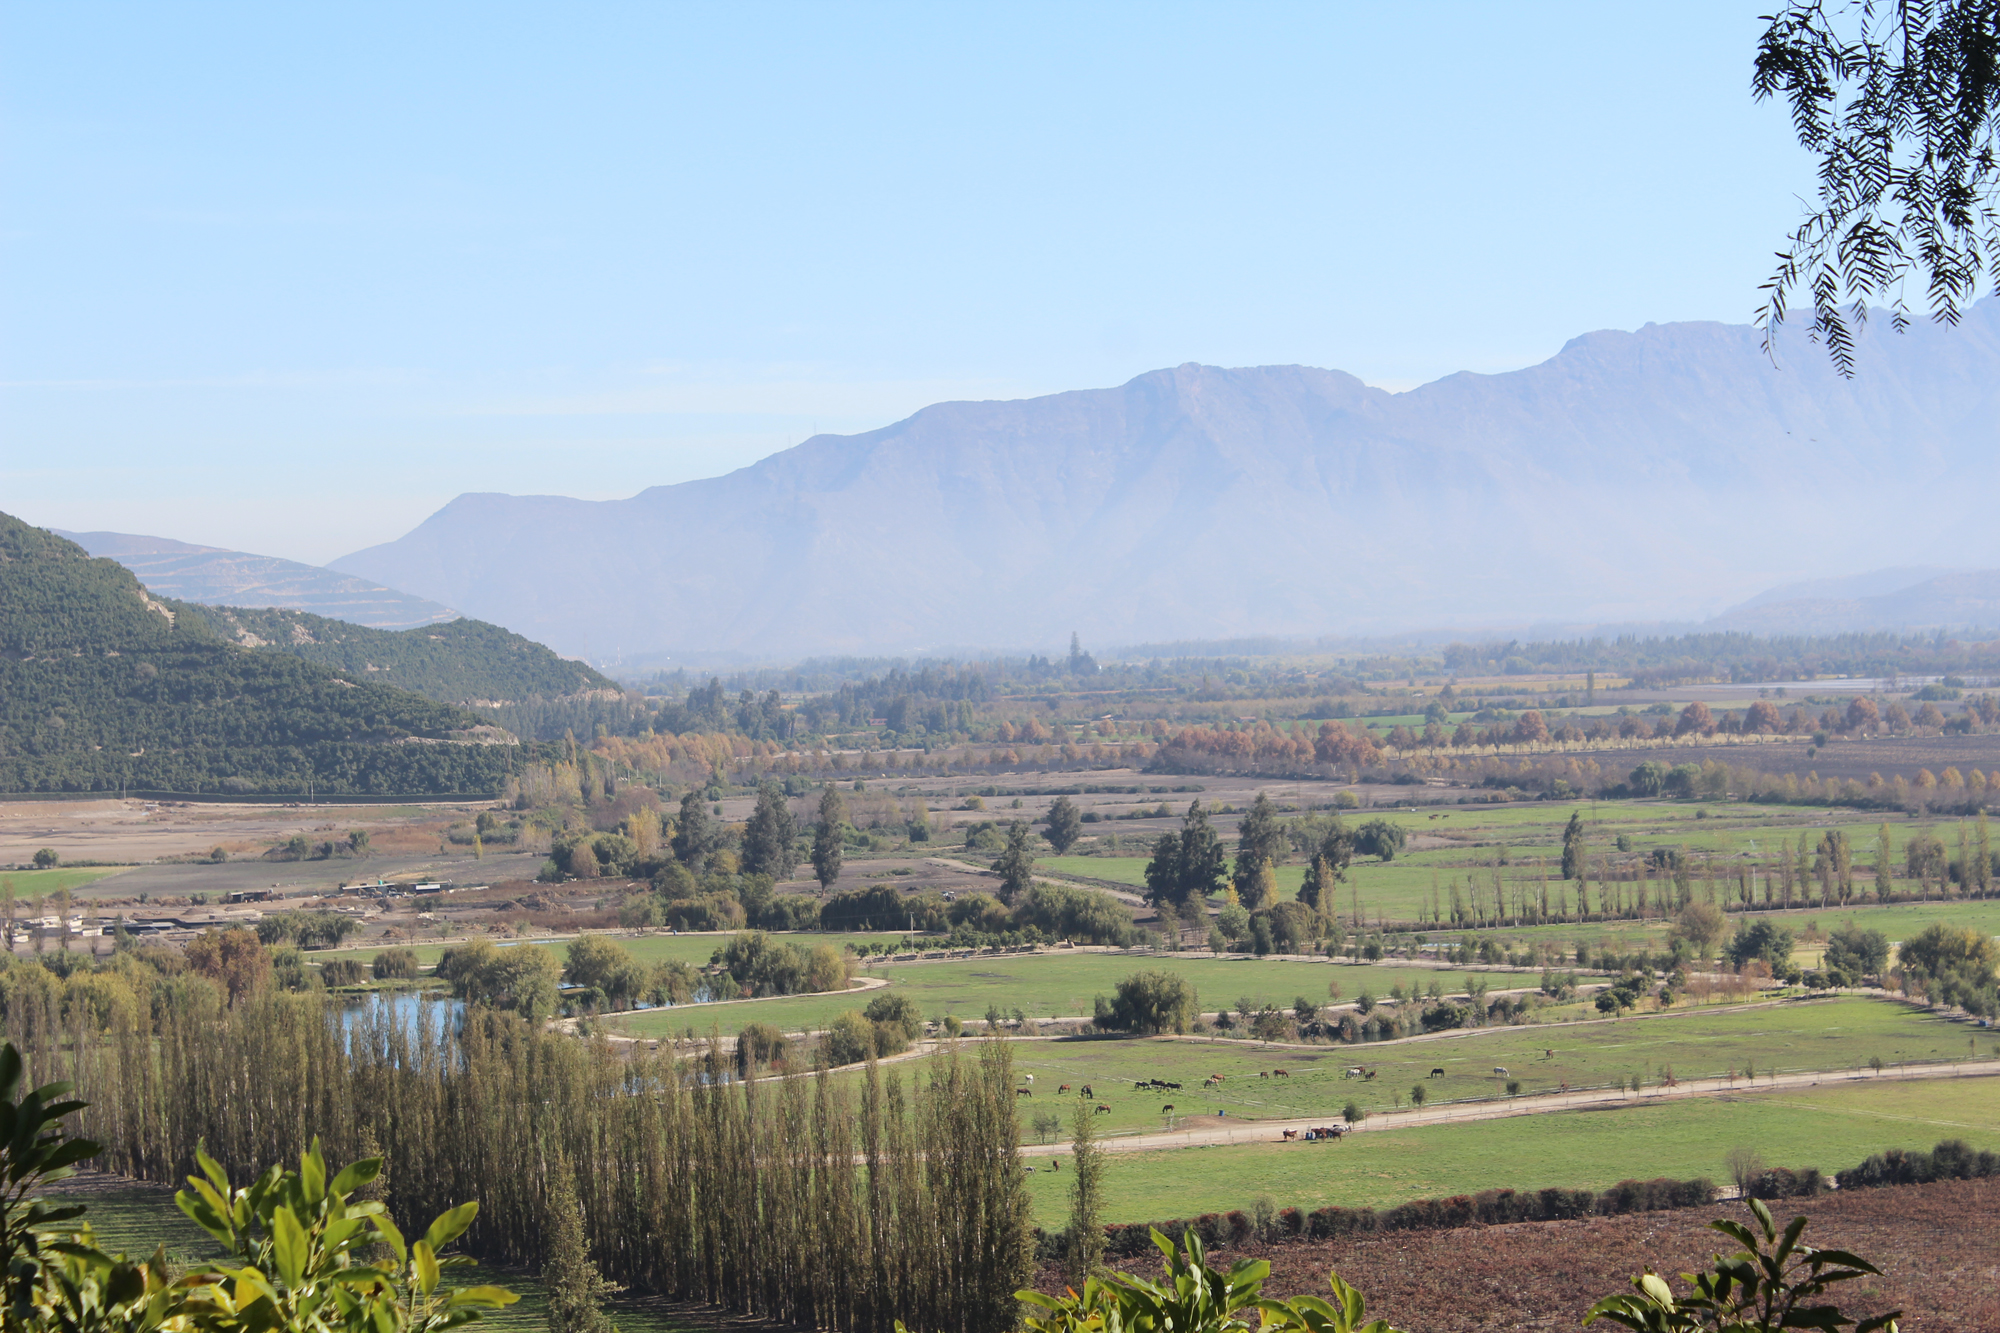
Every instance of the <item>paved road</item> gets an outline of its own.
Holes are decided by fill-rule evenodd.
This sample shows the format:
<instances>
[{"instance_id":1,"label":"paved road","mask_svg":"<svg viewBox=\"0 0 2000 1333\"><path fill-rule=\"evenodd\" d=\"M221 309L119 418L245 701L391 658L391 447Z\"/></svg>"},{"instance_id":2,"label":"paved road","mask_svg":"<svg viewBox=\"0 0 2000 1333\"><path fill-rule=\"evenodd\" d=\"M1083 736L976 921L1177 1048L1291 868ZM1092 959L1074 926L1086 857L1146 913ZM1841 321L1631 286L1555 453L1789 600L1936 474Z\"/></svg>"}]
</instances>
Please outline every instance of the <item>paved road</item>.
<instances>
[{"instance_id":1,"label":"paved road","mask_svg":"<svg viewBox=\"0 0 2000 1333\"><path fill-rule=\"evenodd\" d=\"M1686 1080L1671 1089L1651 1087L1638 1094L1602 1089L1526 1096L1505 1101L1480 1102L1373 1113L1355 1129L1366 1134L1415 1126L1477 1121L1566 1110L1598 1109L1700 1097L1732 1096L1854 1083L1939 1078L2000 1076L2000 1059L1886 1068L1879 1074L1863 1071L1781 1074L1776 1077ZM1283 1130L1297 1130L1334 1123L1338 1113L1328 1112L1313 1117L1246 1121L1240 1124L1111 1137L1099 1141L1106 1152L1133 1152L1218 1144L1279 1142ZM1071 1152L1068 1144L1024 1145L1023 1156L1051 1156ZM1322 1146L1300 1144L1302 1149Z\"/></svg>"}]
</instances>

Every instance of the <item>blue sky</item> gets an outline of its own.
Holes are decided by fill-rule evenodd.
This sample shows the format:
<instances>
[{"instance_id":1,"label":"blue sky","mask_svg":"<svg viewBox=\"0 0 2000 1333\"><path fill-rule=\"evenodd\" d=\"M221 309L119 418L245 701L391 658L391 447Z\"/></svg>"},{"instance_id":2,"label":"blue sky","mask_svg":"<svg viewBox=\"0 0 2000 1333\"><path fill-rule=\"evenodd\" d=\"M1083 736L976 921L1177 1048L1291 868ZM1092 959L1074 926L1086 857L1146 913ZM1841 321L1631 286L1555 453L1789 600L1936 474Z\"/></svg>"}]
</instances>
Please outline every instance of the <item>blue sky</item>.
<instances>
[{"instance_id":1,"label":"blue sky","mask_svg":"<svg viewBox=\"0 0 2000 1333\"><path fill-rule=\"evenodd\" d=\"M1501 371L1545 359L1577 332L1688 318L1748 322L1771 255L1813 181L1780 109L1748 100L1758 5L565 5L117 6L5 3L0 78L0 508L49 526L146 532L319 562L400 534L463 490L610 496L732 469L820 431L866 431L942 398L1019 396L1109 384L1184 361L1331 365L1398 389L1462 369Z\"/></svg>"}]
</instances>

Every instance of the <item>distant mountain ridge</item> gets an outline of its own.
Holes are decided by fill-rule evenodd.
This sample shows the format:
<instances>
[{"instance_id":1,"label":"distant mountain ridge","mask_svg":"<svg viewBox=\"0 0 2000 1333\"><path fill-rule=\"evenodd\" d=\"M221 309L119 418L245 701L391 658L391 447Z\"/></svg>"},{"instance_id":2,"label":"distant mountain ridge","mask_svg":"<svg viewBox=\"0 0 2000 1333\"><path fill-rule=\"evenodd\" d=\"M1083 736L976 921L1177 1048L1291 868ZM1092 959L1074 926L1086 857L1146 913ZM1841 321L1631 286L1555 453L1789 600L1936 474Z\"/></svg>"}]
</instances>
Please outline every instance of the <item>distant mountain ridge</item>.
<instances>
[{"instance_id":1,"label":"distant mountain ridge","mask_svg":"<svg viewBox=\"0 0 2000 1333\"><path fill-rule=\"evenodd\" d=\"M1908 569L1880 571L1847 579L1820 580L1773 590L1715 617L1704 628L1739 630L1762 634L1818 634L1847 631L1892 631L2000 629L2000 569L1945 571Z\"/></svg>"},{"instance_id":2,"label":"distant mountain ridge","mask_svg":"<svg viewBox=\"0 0 2000 1333\"><path fill-rule=\"evenodd\" d=\"M230 640L253 650L283 653L328 665L354 678L408 690L440 702L480 708L515 703L532 698L562 698L595 691L618 692L619 686L586 664L560 657L544 646L494 625L465 618L403 630L374 629L295 610L224 607L190 607Z\"/></svg>"},{"instance_id":3,"label":"distant mountain ridge","mask_svg":"<svg viewBox=\"0 0 2000 1333\"><path fill-rule=\"evenodd\" d=\"M459 614L447 606L403 593L369 580L281 558L190 544L162 537L108 532L78 533L54 530L95 556L111 558L128 567L157 595L209 605L291 608L368 627L396 630L449 621Z\"/></svg>"},{"instance_id":4,"label":"distant mountain ridge","mask_svg":"<svg viewBox=\"0 0 2000 1333\"><path fill-rule=\"evenodd\" d=\"M1727 605L1727 593L1806 565L1863 567L1886 548L1919 551L1953 567L2000 565L2000 541L1983 504L2000 464L2000 302L1985 300L1955 329L1923 325L1900 337L1874 322L1862 339L1859 376L1843 382L1800 336L1774 368L1751 327L1692 322L1582 335L1543 364L1500 375L1459 374L1392 396L1342 372L1286 365L1230 370L1191 364L1141 375L1122 386L1009 402L945 402L861 436L820 436L726 476L651 489L621 501L462 494L402 539L336 560L332 568L416 592L594 661L688 650L850 653L913 651L944 643L1059 643L1075 628L1094 642L1369 633L1438 622L1701 620Z\"/></svg>"}]
</instances>

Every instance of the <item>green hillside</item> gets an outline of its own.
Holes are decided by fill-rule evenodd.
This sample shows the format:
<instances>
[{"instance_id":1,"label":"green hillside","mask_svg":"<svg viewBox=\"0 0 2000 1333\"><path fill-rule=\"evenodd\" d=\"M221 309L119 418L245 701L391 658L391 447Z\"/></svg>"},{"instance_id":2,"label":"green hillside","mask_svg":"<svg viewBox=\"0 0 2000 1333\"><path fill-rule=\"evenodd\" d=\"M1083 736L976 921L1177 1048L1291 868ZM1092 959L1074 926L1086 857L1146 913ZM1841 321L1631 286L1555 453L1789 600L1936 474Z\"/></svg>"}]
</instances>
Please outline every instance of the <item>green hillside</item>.
<instances>
[{"instance_id":1,"label":"green hillside","mask_svg":"<svg viewBox=\"0 0 2000 1333\"><path fill-rule=\"evenodd\" d=\"M556 698L596 690L618 690L614 683L585 664L561 658L546 646L489 623L465 619L401 630L374 629L293 609L255 609L187 604L184 610L207 620L224 636L246 647L288 654L324 664L363 680L409 690L441 702L464 704L516 703L532 698Z\"/></svg>"},{"instance_id":2,"label":"green hillside","mask_svg":"<svg viewBox=\"0 0 2000 1333\"><path fill-rule=\"evenodd\" d=\"M520 752L510 744L467 743L497 735L474 714L386 685L351 678L326 665L285 654L250 651L224 639L206 618L150 597L127 569L52 534L0 513L0 791L157 790L183 792L278 792L374 793L481 792L498 790Z\"/></svg>"}]
</instances>

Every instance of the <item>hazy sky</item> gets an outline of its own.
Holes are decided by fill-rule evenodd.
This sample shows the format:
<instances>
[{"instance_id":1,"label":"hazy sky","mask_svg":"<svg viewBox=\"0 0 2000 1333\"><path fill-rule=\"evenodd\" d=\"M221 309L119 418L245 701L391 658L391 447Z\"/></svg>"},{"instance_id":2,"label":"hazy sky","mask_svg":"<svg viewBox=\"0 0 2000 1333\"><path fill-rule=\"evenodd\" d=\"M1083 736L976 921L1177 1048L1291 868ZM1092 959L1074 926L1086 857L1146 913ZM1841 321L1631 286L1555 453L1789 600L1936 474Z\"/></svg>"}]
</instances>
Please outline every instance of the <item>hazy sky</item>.
<instances>
[{"instance_id":1,"label":"hazy sky","mask_svg":"<svg viewBox=\"0 0 2000 1333\"><path fill-rule=\"evenodd\" d=\"M46 525L153 533L319 562L399 534L466 489L608 497L730 469L822 431L870 430L940 398L1018 396L1105 385L1181 361L1331 365L1398 389L1462 369L1502 371L1544 359L1580 331L1690 318L1747 322L1771 254L1813 182L1780 108L1752 106L1747 91L1759 4L1729 5L644 5L0 6L0 508Z\"/></svg>"}]
</instances>

